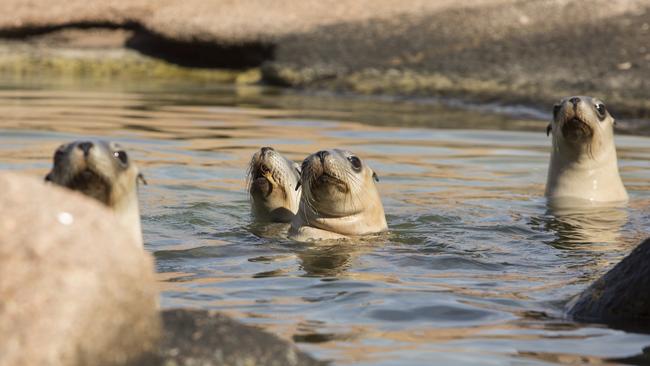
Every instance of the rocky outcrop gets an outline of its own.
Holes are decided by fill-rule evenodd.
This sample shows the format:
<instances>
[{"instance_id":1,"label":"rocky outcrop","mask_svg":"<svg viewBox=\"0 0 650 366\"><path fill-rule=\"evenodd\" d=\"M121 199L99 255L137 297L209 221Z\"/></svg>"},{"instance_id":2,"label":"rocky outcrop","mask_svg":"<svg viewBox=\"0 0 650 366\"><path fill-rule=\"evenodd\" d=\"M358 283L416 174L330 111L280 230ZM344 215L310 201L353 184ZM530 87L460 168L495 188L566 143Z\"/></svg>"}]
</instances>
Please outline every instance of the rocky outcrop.
<instances>
[{"instance_id":1,"label":"rocky outcrop","mask_svg":"<svg viewBox=\"0 0 650 366\"><path fill-rule=\"evenodd\" d=\"M650 237L642 243L608 272L596 281L574 300L570 306L569 315L575 319L581 321L605 323L626 328L637 329L648 331L650 327Z\"/></svg>"},{"instance_id":2,"label":"rocky outcrop","mask_svg":"<svg viewBox=\"0 0 650 366\"><path fill-rule=\"evenodd\" d=\"M7 0L0 3L0 36L24 39L29 36L70 28L121 28L131 33L122 46L179 65L205 68L260 69L265 83L294 87L342 90L371 94L460 96L481 101L520 102L546 108L563 95L597 95L608 101L617 117L650 117L650 104L645 93L649 89L650 55L647 40L650 35L650 4L644 0L593 0L587 5L581 0L548 1L478 0L472 2L411 0L340 0L277 0L270 6L263 0L222 1L180 0L95 1L90 5L80 0L54 5L45 0Z\"/></svg>"},{"instance_id":3,"label":"rocky outcrop","mask_svg":"<svg viewBox=\"0 0 650 366\"><path fill-rule=\"evenodd\" d=\"M94 25L135 28L140 27L172 40L208 42L233 45L254 42L270 42L287 35L311 32L325 26L346 23L368 22L380 19L389 19L405 14L417 15L465 7L454 0L439 0L434 2L426 0L410 0L398 2L391 0L276 0L271 7L266 0L242 0L238 1L220 0L207 2L200 0L98 0L91 3L81 0L71 0L56 5L46 0L5 0L0 5L0 28L4 34L20 34L41 32L71 25L87 26ZM473 0L472 6L479 7L497 4L512 4L515 0ZM619 0L618 7L623 11L630 6Z\"/></svg>"},{"instance_id":4,"label":"rocky outcrop","mask_svg":"<svg viewBox=\"0 0 650 366\"><path fill-rule=\"evenodd\" d=\"M37 179L8 173L0 173L0 335L0 366L29 365L112 365L137 364L142 355L155 349L160 331L157 287L154 276L152 258L120 228L112 213L98 203L74 192L47 185Z\"/></svg>"}]
</instances>

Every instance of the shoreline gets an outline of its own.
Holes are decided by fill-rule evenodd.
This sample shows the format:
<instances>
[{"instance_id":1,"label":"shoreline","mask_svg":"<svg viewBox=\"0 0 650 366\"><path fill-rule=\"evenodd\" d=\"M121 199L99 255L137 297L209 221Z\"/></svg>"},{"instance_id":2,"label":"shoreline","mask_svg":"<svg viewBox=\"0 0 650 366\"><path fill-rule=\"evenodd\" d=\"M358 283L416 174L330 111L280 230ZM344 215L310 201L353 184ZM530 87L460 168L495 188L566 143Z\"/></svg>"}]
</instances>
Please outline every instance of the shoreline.
<instances>
[{"instance_id":1,"label":"shoreline","mask_svg":"<svg viewBox=\"0 0 650 366\"><path fill-rule=\"evenodd\" d=\"M0 18L0 76L16 78L44 75L94 79L175 80L244 85L267 85L296 91L397 98L459 100L468 104L507 106L520 105L541 111L547 110L561 98L570 95L592 95L603 99L615 116L632 127L623 131L642 131L650 129L650 46L646 45L650 32L650 6L641 0L617 1L594 0L591 12L584 12L578 0L555 2L530 2L511 0L484 0L468 5L411 0L398 4L385 0L378 1L375 8L363 8L359 3L346 1L324 4L312 1L297 7L290 1L281 1L276 10L264 9L254 0L233 4L208 4L197 9L185 9L182 3L173 1L160 5L144 0L129 5L99 1L97 9L57 8L52 16L36 6L32 9L20 8L18 0L9 0L3 7L15 5L17 22ZM333 5L333 13L320 18L314 12ZM184 10L177 20L162 16L170 11ZM343 9L358 6L358 14L348 14Z\"/></svg>"}]
</instances>

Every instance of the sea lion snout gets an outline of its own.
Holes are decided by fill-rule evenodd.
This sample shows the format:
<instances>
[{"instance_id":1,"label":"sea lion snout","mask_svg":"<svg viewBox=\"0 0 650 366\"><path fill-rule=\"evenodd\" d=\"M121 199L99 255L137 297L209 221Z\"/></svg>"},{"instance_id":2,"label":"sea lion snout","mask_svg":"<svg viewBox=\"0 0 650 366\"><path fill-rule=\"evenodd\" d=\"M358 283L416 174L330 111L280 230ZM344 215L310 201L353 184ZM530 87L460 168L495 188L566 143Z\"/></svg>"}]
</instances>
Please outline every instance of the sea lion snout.
<instances>
[{"instance_id":1,"label":"sea lion snout","mask_svg":"<svg viewBox=\"0 0 650 366\"><path fill-rule=\"evenodd\" d=\"M260 150L262 156L265 157L269 151L276 151L271 147L262 147Z\"/></svg>"},{"instance_id":2,"label":"sea lion snout","mask_svg":"<svg viewBox=\"0 0 650 366\"><path fill-rule=\"evenodd\" d=\"M318 156L322 164L323 163L324 163L327 156L330 155L328 151L324 151L323 149L323 151L319 151L314 155Z\"/></svg>"},{"instance_id":3,"label":"sea lion snout","mask_svg":"<svg viewBox=\"0 0 650 366\"><path fill-rule=\"evenodd\" d=\"M85 142L81 142L77 143L76 147L81 150L84 154L85 157L88 157L90 150L93 146L93 143L88 141L83 141Z\"/></svg>"},{"instance_id":4,"label":"sea lion snout","mask_svg":"<svg viewBox=\"0 0 650 366\"><path fill-rule=\"evenodd\" d=\"M341 158L336 152L332 153L328 151L322 150L311 155L303 162L302 175L302 180L310 185L311 190L328 189L333 188L344 194L349 192L348 184L344 178L344 174L345 167L341 165Z\"/></svg>"},{"instance_id":5,"label":"sea lion snout","mask_svg":"<svg viewBox=\"0 0 650 366\"><path fill-rule=\"evenodd\" d=\"M593 135L593 129L588 124L584 122L580 119L574 117L564 122L562 126L562 133L565 139L572 141L576 141L589 138Z\"/></svg>"},{"instance_id":6,"label":"sea lion snout","mask_svg":"<svg viewBox=\"0 0 650 366\"><path fill-rule=\"evenodd\" d=\"M263 177L259 177L254 180L251 186L251 193L256 194L256 193L260 193L263 197L267 197L268 196L272 193L273 189L273 185L269 182L267 178Z\"/></svg>"},{"instance_id":7,"label":"sea lion snout","mask_svg":"<svg viewBox=\"0 0 650 366\"><path fill-rule=\"evenodd\" d=\"M589 122L594 119L590 117L592 113L591 108L583 98L576 96L565 99L560 103L559 108L554 113L555 122L559 124L560 130L565 140L572 142L577 142L583 140L590 140L594 134L594 126Z\"/></svg>"}]
</instances>

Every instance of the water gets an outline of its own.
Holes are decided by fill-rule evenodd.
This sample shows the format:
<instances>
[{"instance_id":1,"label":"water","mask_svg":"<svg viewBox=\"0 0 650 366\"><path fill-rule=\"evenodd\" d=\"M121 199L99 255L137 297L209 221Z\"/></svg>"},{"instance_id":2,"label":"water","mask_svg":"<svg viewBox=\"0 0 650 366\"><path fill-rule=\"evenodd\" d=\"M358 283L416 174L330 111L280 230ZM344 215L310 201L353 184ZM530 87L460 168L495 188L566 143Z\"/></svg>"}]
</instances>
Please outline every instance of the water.
<instances>
[{"instance_id":1,"label":"water","mask_svg":"<svg viewBox=\"0 0 650 366\"><path fill-rule=\"evenodd\" d=\"M548 212L542 197L550 142L544 132L545 122L493 114L481 108L453 109L440 104L327 96L307 96L254 87L235 88L178 84L141 85L73 83L5 83L0 88L0 169L18 170L41 177L47 172L54 149L63 142L88 136L111 138L128 147L150 184L141 188L141 207L146 248L156 256L164 307L189 307L219 310L296 342L300 348L335 364L390 365L452 364L457 365L538 365L630 362L624 360L650 345L650 335L629 333L599 325L578 324L562 318L565 302L628 253L649 231L650 138L623 136L617 138L622 176L632 199L627 208L555 216ZM320 245L295 243L258 234L280 229L252 224L244 181L248 161L256 149L269 144L296 161L321 148L338 147L353 150L380 174L379 184L391 233L353 244Z\"/></svg>"}]
</instances>

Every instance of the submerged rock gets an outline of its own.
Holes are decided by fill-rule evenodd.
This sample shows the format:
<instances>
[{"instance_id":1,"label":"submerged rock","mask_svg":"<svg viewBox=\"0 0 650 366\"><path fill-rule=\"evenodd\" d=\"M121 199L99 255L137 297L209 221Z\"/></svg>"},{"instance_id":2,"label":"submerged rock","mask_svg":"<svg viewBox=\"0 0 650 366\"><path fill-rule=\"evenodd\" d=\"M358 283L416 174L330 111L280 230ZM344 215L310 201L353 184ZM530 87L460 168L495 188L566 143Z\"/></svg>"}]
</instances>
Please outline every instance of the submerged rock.
<instances>
[{"instance_id":1,"label":"submerged rock","mask_svg":"<svg viewBox=\"0 0 650 366\"><path fill-rule=\"evenodd\" d=\"M650 330L650 237L642 243L613 268L591 285L570 304L569 315L575 319L581 321L605 323L615 326L628 328Z\"/></svg>"},{"instance_id":2,"label":"submerged rock","mask_svg":"<svg viewBox=\"0 0 650 366\"><path fill-rule=\"evenodd\" d=\"M324 365L324 362L317 361L299 350L290 343L255 327L243 324L217 312L200 310L175 309L164 311L162 315L165 329L164 335L158 356L158 364L166 366L187 365L217 366L242 365L275 365L279 366L316 365Z\"/></svg>"},{"instance_id":3,"label":"submerged rock","mask_svg":"<svg viewBox=\"0 0 650 366\"><path fill-rule=\"evenodd\" d=\"M29 365L77 365L81 366L138 364L142 355L155 349L160 331L157 286L154 275L152 258L120 227L113 214L100 204L80 194L46 184L40 180L11 173L0 173L0 366Z\"/></svg>"}]
</instances>

